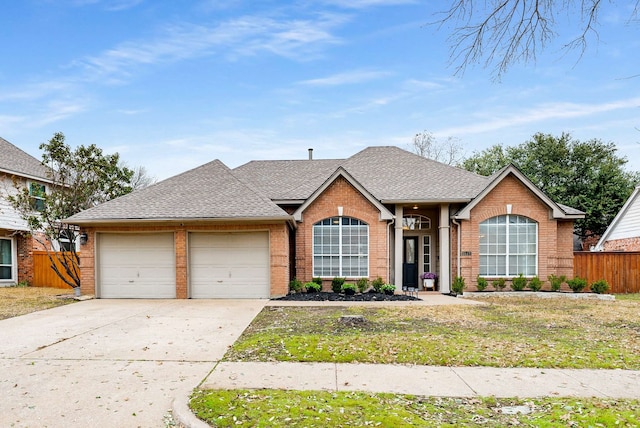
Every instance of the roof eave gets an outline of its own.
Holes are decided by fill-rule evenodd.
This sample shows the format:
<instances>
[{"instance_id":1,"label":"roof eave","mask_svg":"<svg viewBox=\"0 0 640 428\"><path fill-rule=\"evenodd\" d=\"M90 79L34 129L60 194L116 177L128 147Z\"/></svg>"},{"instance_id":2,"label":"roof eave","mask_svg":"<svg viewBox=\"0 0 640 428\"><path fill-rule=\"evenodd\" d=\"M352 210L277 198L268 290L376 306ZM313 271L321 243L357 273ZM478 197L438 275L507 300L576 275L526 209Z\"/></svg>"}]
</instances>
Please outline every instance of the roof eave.
<instances>
[{"instance_id":1,"label":"roof eave","mask_svg":"<svg viewBox=\"0 0 640 428\"><path fill-rule=\"evenodd\" d=\"M471 201L471 198L444 198L442 199L384 199L380 201L384 204L420 204L439 203L437 204L446 203L467 203Z\"/></svg>"},{"instance_id":2,"label":"roof eave","mask_svg":"<svg viewBox=\"0 0 640 428\"><path fill-rule=\"evenodd\" d=\"M3 173L13 176L17 176L25 178L32 180L36 180L42 182L44 182L50 184L54 184L52 180L50 179L25 173L22 172L0 167L0 172Z\"/></svg>"},{"instance_id":3,"label":"roof eave","mask_svg":"<svg viewBox=\"0 0 640 428\"><path fill-rule=\"evenodd\" d=\"M289 215L284 216L247 217L219 217L215 218L199 217L173 218L113 218L85 219L75 220L71 218L63 220L64 223L72 224L82 226L88 226L106 224L146 224L169 223L173 224L196 223L213 223L236 222L268 222L279 221L284 222L289 221L293 221L293 217Z\"/></svg>"}]
</instances>

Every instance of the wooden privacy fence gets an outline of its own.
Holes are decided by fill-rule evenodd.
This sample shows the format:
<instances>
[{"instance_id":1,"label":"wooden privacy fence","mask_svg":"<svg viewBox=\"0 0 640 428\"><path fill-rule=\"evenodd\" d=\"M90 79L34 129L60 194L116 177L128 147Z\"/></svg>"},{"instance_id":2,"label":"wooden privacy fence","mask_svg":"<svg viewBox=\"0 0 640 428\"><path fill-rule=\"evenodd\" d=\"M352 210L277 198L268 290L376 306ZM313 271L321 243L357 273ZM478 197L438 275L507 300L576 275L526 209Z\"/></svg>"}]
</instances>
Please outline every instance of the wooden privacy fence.
<instances>
[{"instance_id":1,"label":"wooden privacy fence","mask_svg":"<svg viewBox=\"0 0 640 428\"><path fill-rule=\"evenodd\" d=\"M574 252L574 276L585 278L589 285L596 280L604 279L610 284L610 293L640 293L640 252Z\"/></svg>"},{"instance_id":2,"label":"wooden privacy fence","mask_svg":"<svg viewBox=\"0 0 640 428\"><path fill-rule=\"evenodd\" d=\"M62 281L51 267L51 263L47 255L46 251L33 251L33 278L31 285L35 287L49 287L67 289L71 287ZM56 263L60 271L64 271L64 268L56 261Z\"/></svg>"}]
</instances>

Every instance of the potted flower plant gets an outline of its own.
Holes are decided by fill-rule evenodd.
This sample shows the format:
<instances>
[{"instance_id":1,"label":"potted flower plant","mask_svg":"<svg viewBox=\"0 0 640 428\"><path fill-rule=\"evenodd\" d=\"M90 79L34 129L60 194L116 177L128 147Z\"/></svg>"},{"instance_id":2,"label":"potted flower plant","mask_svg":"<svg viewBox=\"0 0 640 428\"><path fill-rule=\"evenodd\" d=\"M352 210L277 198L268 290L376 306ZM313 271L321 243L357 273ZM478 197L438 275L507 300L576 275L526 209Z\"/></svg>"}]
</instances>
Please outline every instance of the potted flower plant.
<instances>
[{"instance_id":1,"label":"potted flower plant","mask_svg":"<svg viewBox=\"0 0 640 428\"><path fill-rule=\"evenodd\" d=\"M420 277L423 281L423 289L426 290L431 289L435 289L435 284L434 286L435 281L437 278L437 274L436 274L432 272L424 272L424 273L420 275Z\"/></svg>"}]
</instances>

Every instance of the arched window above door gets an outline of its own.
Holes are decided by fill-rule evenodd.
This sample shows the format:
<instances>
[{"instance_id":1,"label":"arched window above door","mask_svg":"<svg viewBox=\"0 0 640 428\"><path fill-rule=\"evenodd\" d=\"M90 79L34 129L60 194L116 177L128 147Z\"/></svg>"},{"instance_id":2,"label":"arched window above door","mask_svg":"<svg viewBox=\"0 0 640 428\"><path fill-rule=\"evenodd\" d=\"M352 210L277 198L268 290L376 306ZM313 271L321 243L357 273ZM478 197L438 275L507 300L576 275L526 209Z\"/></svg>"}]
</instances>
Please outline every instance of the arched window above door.
<instances>
[{"instance_id":1,"label":"arched window above door","mask_svg":"<svg viewBox=\"0 0 640 428\"><path fill-rule=\"evenodd\" d=\"M403 217L402 222L402 228L405 230L431 230L431 220L429 217L417 214L412 214Z\"/></svg>"}]
</instances>

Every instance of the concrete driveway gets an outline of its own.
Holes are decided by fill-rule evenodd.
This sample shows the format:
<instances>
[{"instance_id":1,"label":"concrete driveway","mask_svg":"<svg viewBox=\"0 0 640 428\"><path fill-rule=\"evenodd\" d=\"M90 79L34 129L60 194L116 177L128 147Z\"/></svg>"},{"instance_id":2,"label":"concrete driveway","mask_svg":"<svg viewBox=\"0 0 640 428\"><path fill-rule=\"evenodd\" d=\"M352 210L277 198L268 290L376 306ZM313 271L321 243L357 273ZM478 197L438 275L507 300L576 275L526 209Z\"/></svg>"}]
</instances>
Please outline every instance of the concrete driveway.
<instances>
[{"instance_id":1,"label":"concrete driveway","mask_svg":"<svg viewBox=\"0 0 640 428\"><path fill-rule=\"evenodd\" d=\"M0 426L15 427L161 427L174 398L186 395L203 380L265 304L267 300L91 300L0 321Z\"/></svg>"}]
</instances>

